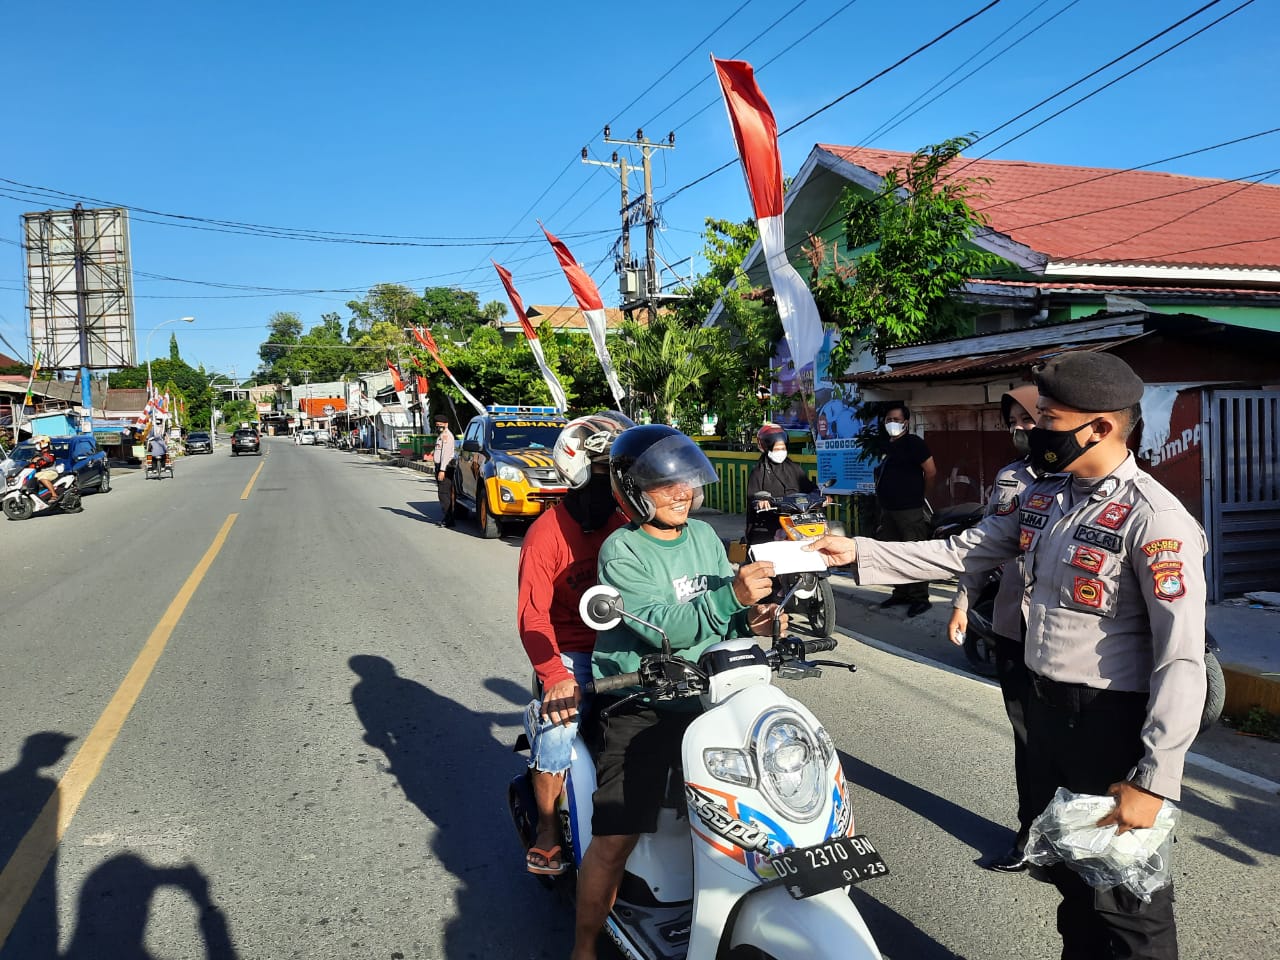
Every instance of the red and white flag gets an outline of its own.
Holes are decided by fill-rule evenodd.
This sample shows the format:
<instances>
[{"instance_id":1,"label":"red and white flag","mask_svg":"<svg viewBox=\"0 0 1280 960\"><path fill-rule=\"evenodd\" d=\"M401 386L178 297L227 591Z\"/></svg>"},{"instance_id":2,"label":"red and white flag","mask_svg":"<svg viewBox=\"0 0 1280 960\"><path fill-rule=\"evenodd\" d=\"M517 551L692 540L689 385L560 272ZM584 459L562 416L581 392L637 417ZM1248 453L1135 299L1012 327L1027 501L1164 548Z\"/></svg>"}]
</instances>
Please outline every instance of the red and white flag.
<instances>
[{"instance_id":1,"label":"red and white flag","mask_svg":"<svg viewBox=\"0 0 1280 960\"><path fill-rule=\"evenodd\" d=\"M502 282L541 372L551 394L554 405L561 411L566 411L568 406L566 393L556 374L547 363L539 337L528 319L522 300L514 286L511 273L502 266L491 260Z\"/></svg>"},{"instance_id":2,"label":"red and white flag","mask_svg":"<svg viewBox=\"0 0 1280 960\"><path fill-rule=\"evenodd\" d=\"M485 407L468 391L461 385L441 358L438 347L429 329L425 328L413 327L415 339L426 349L433 359L453 384L478 413L482 415L486 413Z\"/></svg>"},{"instance_id":3,"label":"red and white flag","mask_svg":"<svg viewBox=\"0 0 1280 960\"><path fill-rule=\"evenodd\" d=\"M712 57L729 116L758 226L761 245L774 291L775 299L795 369L814 362L823 342L824 331L812 294L789 260L786 247L783 218L783 178L775 117L756 83L751 65L745 61L716 59Z\"/></svg>"},{"instance_id":4,"label":"red and white flag","mask_svg":"<svg viewBox=\"0 0 1280 960\"><path fill-rule=\"evenodd\" d=\"M624 394L609 354L606 339L606 315L598 289L591 277L577 262L564 244L539 224L551 245L570 285L579 307L584 315L591 338L616 404L621 410Z\"/></svg>"},{"instance_id":5,"label":"red and white flag","mask_svg":"<svg viewBox=\"0 0 1280 960\"><path fill-rule=\"evenodd\" d=\"M406 395L406 387L405 382L400 372L388 357L386 362L393 379L393 384L397 397L403 408L408 409L409 404Z\"/></svg>"}]
</instances>

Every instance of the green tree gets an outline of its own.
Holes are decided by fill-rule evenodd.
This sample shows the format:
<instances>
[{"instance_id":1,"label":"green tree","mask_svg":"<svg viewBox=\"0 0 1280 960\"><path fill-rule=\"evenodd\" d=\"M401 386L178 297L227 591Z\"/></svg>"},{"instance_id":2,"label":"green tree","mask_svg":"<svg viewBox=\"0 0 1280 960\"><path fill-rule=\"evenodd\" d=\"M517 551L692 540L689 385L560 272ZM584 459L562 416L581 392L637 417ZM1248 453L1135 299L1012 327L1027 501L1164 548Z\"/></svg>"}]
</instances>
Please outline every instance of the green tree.
<instances>
[{"instance_id":1,"label":"green tree","mask_svg":"<svg viewBox=\"0 0 1280 960\"><path fill-rule=\"evenodd\" d=\"M303 330L303 323L298 313L281 311L273 314L268 321L268 338L259 348L259 354L264 370L268 370L288 353L288 346L298 343Z\"/></svg>"},{"instance_id":2,"label":"green tree","mask_svg":"<svg viewBox=\"0 0 1280 960\"><path fill-rule=\"evenodd\" d=\"M703 392L703 384L712 378L729 380L742 373L741 360L730 347L728 331L721 328L684 325L671 313L658 313L645 326L629 319L609 345L622 379L628 383L637 400L648 408L656 421L672 422L680 411L688 418L690 409L706 410L710 407L710 398Z\"/></svg>"},{"instance_id":3,"label":"green tree","mask_svg":"<svg viewBox=\"0 0 1280 960\"><path fill-rule=\"evenodd\" d=\"M384 283L373 286L363 300L348 301L347 306L353 316L347 331L348 339L356 340L360 332L367 332L375 323L384 322L403 327L420 323L424 320L423 301L409 288L399 284Z\"/></svg>"},{"instance_id":4,"label":"green tree","mask_svg":"<svg viewBox=\"0 0 1280 960\"><path fill-rule=\"evenodd\" d=\"M850 186L841 197L847 255L842 260L837 246L816 241L810 251L813 293L825 320L839 327L843 336L832 352L832 364L841 370L848 366L867 344L881 363L889 346L963 332L974 311L954 297L968 279L988 273L1002 262L997 256L975 248L969 241L986 220L969 206L987 180L948 173L948 166L972 141L972 137L958 137L916 151L904 166L889 170L877 191L869 196Z\"/></svg>"},{"instance_id":5,"label":"green tree","mask_svg":"<svg viewBox=\"0 0 1280 960\"><path fill-rule=\"evenodd\" d=\"M169 347L169 360L176 362L181 361L180 351L176 333L171 332Z\"/></svg>"},{"instance_id":6,"label":"green tree","mask_svg":"<svg viewBox=\"0 0 1280 960\"><path fill-rule=\"evenodd\" d=\"M204 369L194 369L181 360L157 359L152 362L152 371L155 385L163 392L167 390L174 401L181 399L185 402L186 414L185 422L192 425L208 422L210 407L214 396ZM147 368L144 364L138 367L128 368L110 373L108 377L108 387L113 388L145 388L147 381Z\"/></svg>"}]
</instances>

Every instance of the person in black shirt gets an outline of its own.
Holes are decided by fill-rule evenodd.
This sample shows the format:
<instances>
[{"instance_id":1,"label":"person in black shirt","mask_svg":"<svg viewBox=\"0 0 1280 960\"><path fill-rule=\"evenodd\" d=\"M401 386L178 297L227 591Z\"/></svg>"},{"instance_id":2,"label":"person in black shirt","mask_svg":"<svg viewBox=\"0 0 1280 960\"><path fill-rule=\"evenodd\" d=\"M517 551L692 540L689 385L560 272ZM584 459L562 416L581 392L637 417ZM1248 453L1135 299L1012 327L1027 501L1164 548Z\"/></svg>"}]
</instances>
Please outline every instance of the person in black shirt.
<instances>
[{"instance_id":1,"label":"person in black shirt","mask_svg":"<svg viewBox=\"0 0 1280 960\"><path fill-rule=\"evenodd\" d=\"M884 417L883 426L890 440L888 452L878 468L876 491L881 517L881 539L902 542L928 539L931 534L926 501L936 474L936 466L924 439L910 433L910 410L905 404L898 404L888 409ZM902 604L908 604L907 615L912 618L930 609L928 582L895 585L891 596L880 603L882 609Z\"/></svg>"},{"instance_id":2,"label":"person in black shirt","mask_svg":"<svg viewBox=\"0 0 1280 960\"><path fill-rule=\"evenodd\" d=\"M748 545L771 541L780 527L777 512L766 502L756 502L751 499L754 494L762 491L780 497L799 492L808 493L818 489L817 485L798 464L788 458L787 447L788 434L781 426L767 422L758 432L757 443L761 451L760 458L747 478L746 493L748 497L746 539Z\"/></svg>"}]
</instances>

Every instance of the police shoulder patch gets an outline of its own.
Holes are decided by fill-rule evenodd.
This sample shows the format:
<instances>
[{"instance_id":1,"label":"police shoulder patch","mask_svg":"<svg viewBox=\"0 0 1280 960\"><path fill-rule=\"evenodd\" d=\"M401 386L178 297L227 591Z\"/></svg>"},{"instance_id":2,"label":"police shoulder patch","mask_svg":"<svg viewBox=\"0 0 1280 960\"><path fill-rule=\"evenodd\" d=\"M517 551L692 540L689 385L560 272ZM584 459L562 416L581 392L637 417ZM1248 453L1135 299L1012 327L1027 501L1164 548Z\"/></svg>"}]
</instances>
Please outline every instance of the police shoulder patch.
<instances>
[{"instance_id":1,"label":"police shoulder patch","mask_svg":"<svg viewBox=\"0 0 1280 960\"><path fill-rule=\"evenodd\" d=\"M1007 501L1000 503L997 507L995 513L999 516L1006 516L1011 514L1018 509L1019 503L1019 497L1015 495Z\"/></svg>"},{"instance_id":2,"label":"police shoulder patch","mask_svg":"<svg viewBox=\"0 0 1280 960\"><path fill-rule=\"evenodd\" d=\"M1169 538L1160 538L1142 545L1141 549L1149 558L1153 558L1158 554L1164 552L1175 553L1180 553L1183 545L1181 540Z\"/></svg>"},{"instance_id":3,"label":"police shoulder patch","mask_svg":"<svg viewBox=\"0 0 1280 960\"><path fill-rule=\"evenodd\" d=\"M1117 530L1123 525L1133 508L1133 503L1124 503L1116 501L1108 504L1096 518L1096 523L1111 530Z\"/></svg>"},{"instance_id":4,"label":"police shoulder patch","mask_svg":"<svg viewBox=\"0 0 1280 960\"><path fill-rule=\"evenodd\" d=\"M1173 601L1185 595L1186 591L1185 583L1182 572L1182 561L1162 561L1152 564L1150 568L1154 577L1153 590L1155 597L1165 601Z\"/></svg>"}]
</instances>

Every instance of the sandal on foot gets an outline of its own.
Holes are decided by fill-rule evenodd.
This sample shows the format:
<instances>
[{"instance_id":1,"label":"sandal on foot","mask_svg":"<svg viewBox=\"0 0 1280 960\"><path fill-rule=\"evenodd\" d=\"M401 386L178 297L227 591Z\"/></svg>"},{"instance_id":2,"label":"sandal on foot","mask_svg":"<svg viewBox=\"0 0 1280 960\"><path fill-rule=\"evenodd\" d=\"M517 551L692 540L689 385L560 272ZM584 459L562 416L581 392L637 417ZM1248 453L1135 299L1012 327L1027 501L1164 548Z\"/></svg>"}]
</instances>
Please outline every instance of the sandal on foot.
<instances>
[{"instance_id":1,"label":"sandal on foot","mask_svg":"<svg viewBox=\"0 0 1280 960\"><path fill-rule=\"evenodd\" d=\"M557 844L547 849L533 847L529 848L526 858L526 865L528 872L539 875L555 876L563 874L568 868L568 863L561 859L561 846Z\"/></svg>"}]
</instances>

